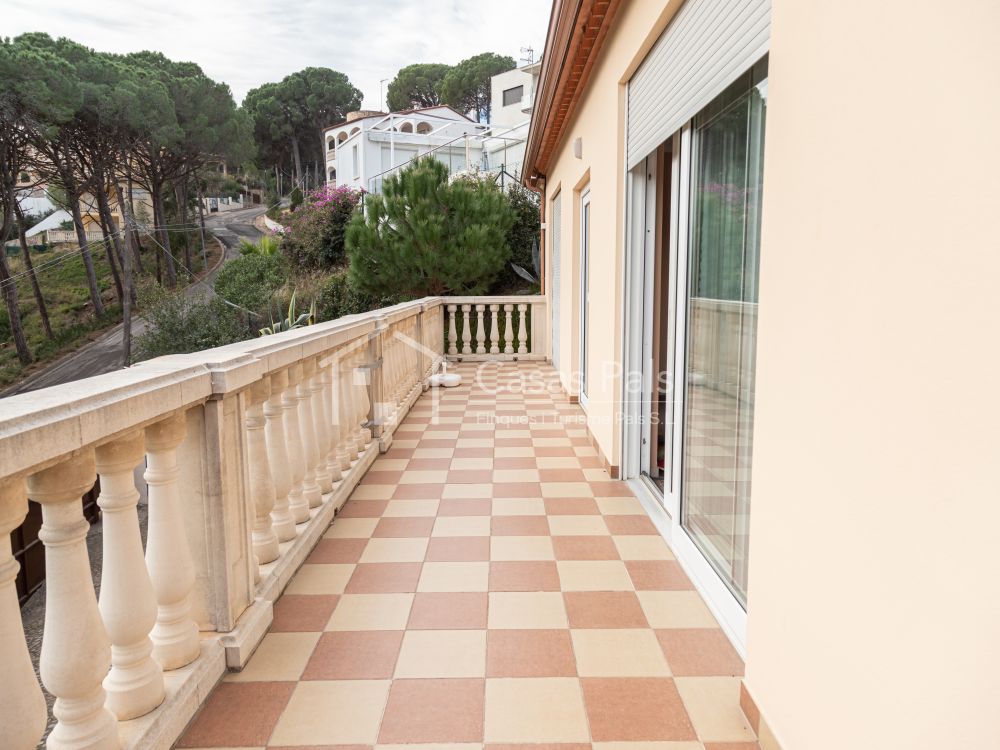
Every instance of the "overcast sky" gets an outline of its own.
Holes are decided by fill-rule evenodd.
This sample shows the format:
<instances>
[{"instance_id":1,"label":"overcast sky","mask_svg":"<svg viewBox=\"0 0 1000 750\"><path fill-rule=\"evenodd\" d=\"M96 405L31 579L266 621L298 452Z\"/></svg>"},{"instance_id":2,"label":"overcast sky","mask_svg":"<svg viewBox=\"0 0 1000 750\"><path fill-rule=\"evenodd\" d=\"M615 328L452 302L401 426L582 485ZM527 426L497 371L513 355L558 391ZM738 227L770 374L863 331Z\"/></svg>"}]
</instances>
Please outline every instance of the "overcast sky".
<instances>
[{"instance_id":1,"label":"overcast sky","mask_svg":"<svg viewBox=\"0 0 1000 750\"><path fill-rule=\"evenodd\" d=\"M211 78L229 83L238 104L249 89L309 66L329 67L344 72L364 94L364 108L381 108L379 100L380 79L391 79L401 66L418 62L452 63L488 50L520 59L522 47L534 47L536 61L543 49L551 2L547 0L100 0L91 3L76 0L2 0L0 34L11 37L27 31L44 31L55 37L65 36L101 51L126 52L147 49L159 51L171 59L197 62Z\"/></svg>"}]
</instances>

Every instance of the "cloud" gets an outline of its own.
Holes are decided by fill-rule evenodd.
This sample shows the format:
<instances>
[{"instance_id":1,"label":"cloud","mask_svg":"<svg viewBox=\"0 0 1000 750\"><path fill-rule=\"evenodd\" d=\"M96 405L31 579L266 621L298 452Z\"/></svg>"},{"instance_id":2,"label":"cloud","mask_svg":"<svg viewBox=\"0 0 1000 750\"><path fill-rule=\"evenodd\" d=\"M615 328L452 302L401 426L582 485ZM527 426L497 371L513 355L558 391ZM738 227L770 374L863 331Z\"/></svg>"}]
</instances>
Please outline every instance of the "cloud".
<instances>
[{"instance_id":1,"label":"cloud","mask_svg":"<svg viewBox=\"0 0 1000 750\"><path fill-rule=\"evenodd\" d=\"M219 0L200 2L193 0L110 0L82 5L76 0L5 0L3 34L13 36L30 31L44 31L53 36L65 36L104 52L128 52L151 48L173 59L197 62L211 78L229 83L238 102L251 88L311 65L342 70L364 94L364 108L380 108L380 80L392 78L400 67L417 62L453 63L486 50L520 58L522 47L534 47L536 60L543 48L550 7L549 0L504 0L495 3L478 0Z\"/></svg>"}]
</instances>

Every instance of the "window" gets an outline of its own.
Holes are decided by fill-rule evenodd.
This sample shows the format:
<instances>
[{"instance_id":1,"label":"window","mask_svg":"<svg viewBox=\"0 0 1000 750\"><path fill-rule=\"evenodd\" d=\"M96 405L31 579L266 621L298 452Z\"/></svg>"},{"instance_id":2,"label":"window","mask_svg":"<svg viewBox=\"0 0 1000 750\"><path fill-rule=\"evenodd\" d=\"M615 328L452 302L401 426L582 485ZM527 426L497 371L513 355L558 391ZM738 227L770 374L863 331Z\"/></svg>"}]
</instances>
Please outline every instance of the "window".
<instances>
[{"instance_id":1,"label":"window","mask_svg":"<svg viewBox=\"0 0 1000 750\"><path fill-rule=\"evenodd\" d=\"M26 172L21 172L19 176L19 178L20 182L25 183L31 182L30 181L30 175Z\"/></svg>"},{"instance_id":2,"label":"window","mask_svg":"<svg viewBox=\"0 0 1000 750\"><path fill-rule=\"evenodd\" d=\"M331 167L328 171L328 180L331 182L335 182L336 178L336 169Z\"/></svg>"},{"instance_id":3,"label":"window","mask_svg":"<svg viewBox=\"0 0 1000 750\"><path fill-rule=\"evenodd\" d=\"M333 152L336 147L336 140L332 137L327 140L327 150Z\"/></svg>"},{"instance_id":4,"label":"window","mask_svg":"<svg viewBox=\"0 0 1000 750\"><path fill-rule=\"evenodd\" d=\"M431 132L432 128L431 123L424 121L422 121L417 124L416 132L420 134L427 134Z\"/></svg>"},{"instance_id":5,"label":"window","mask_svg":"<svg viewBox=\"0 0 1000 750\"><path fill-rule=\"evenodd\" d=\"M682 523L690 536L742 604L746 602L754 406L759 254L767 63L766 57L700 112L692 123L692 160L688 255L687 339L685 361L686 392L683 431Z\"/></svg>"},{"instance_id":6,"label":"window","mask_svg":"<svg viewBox=\"0 0 1000 750\"><path fill-rule=\"evenodd\" d=\"M400 127L400 132L409 133L413 132L413 123L408 121L403 123Z\"/></svg>"},{"instance_id":7,"label":"window","mask_svg":"<svg viewBox=\"0 0 1000 750\"><path fill-rule=\"evenodd\" d=\"M338 143L343 142L348 138L348 135L346 131L342 131L338 134L337 139Z\"/></svg>"},{"instance_id":8,"label":"window","mask_svg":"<svg viewBox=\"0 0 1000 750\"><path fill-rule=\"evenodd\" d=\"M360 178L360 170L359 153L358 146L354 145L352 149L352 156L353 174L355 179Z\"/></svg>"},{"instance_id":9,"label":"window","mask_svg":"<svg viewBox=\"0 0 1000 750\"><path fill-rule=\"evenodd\" d=\"M523 97L523 84L503 91L503 106L508 106L520 103Z\"/></svg>"}]
</instances>

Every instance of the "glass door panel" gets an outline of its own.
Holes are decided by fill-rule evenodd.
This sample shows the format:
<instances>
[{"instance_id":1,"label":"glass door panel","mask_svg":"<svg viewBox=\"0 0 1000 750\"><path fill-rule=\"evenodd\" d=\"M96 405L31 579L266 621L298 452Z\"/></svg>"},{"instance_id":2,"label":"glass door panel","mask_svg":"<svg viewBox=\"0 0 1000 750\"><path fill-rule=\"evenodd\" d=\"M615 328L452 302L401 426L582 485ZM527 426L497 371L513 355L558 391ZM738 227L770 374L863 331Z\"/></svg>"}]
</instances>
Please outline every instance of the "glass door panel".
<instances>
[{"instance_id":1,"label":"glass door panel","mask_svg":"<svg viewBox=\"0 0 1000 750\"><path fill-rule=\"evenodd\" d=\"M683 453L682 522L685 530L745 607L750 503L763 143L766 103L766 57L700 113L693 121L688 253Z\"/></svg>"}]
</instances>

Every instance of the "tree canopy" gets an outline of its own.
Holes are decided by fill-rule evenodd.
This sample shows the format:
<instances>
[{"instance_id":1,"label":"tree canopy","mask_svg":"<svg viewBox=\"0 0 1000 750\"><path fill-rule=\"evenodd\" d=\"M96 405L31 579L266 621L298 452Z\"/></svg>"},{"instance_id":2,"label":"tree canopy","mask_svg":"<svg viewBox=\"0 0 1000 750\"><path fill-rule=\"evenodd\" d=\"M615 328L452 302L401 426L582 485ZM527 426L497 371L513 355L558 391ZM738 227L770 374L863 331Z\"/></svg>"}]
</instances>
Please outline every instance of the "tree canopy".
<instances>
[{"instance_id":1,"label":"tree canopy","mask_svg":"<svg viewBox=\"0 0 1000 750\"><path fill-rule=\"evenodd\" d=\"M450 65L429 63L409 65L399 70L395 78L389 83L387 91L387 105L391 111L399 111L413 108L432 107L441 104L440 85L446 74L452 69Z\"/></svg>"},{"instance_id":2,"label":"tree canopy","mask_svg":"<svg viewBox=\"0 0 1000 750\"><path fill-rule=\"evenodd\" d=\"M463 112L475 112L478 119L488 121L491 113L491 76L516 68L516 64L513 58L493 53L483 53L462 61L451 68L441 80L439 90L441 102Z\"/></svg>"}]
</instances>

